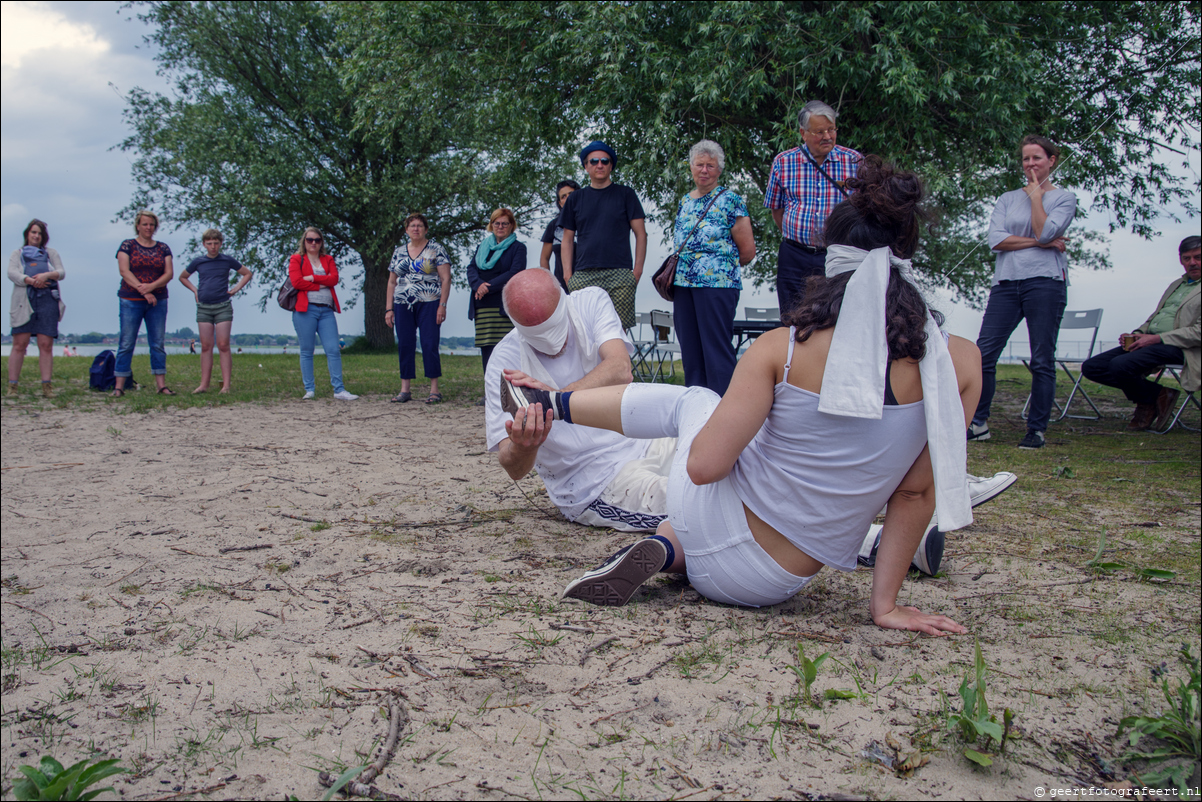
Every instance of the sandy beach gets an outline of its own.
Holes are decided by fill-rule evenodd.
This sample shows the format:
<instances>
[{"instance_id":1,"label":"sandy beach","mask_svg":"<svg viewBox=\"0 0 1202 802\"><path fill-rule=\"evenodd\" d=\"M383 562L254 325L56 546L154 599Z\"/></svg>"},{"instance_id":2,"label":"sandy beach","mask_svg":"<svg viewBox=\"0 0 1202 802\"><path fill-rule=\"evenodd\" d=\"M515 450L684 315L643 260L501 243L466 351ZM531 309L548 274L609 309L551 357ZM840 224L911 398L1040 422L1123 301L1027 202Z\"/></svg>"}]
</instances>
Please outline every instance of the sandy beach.
<instances>
[{"instance_id":1,"label":"sandy beach","mask_svg":"<svg viewBox=\"0 0 1202 802\"><path fill-rule=\"evenodd\" d=\"M110 411L3 409L3 771L7 790L21 765L50 752L65 763L103 752L132 771L112 782L125 799L320 797L319 773L376 761L395 720L400 744L374 783L382 792L412 799L1036 798L1036 790L1131 782L1115 730L1122 716L1161 704L1149 668L1173 657L1183 640L1198 649L1199 595L1187 582L1143 582L1128 571L1100 577L1086 569L1100 524L1109 527L1111 548L1147 552L1139 537L1156 535L1156 548L1198 555L1199 510L1197 494L1168 485L1152 490L1143 516L1075 502L1071 486L1033 475L978 512L974 526L950 536L944 575L909 579L901 601L946 613L970 628L970 635L937 639L879 630L868 615L871 574L826 571L797 598L767 610L737 609L704 601L681 577L655 579L628 607L609 609L558 600L565 582L631 540L628 535L569 524L552 507L536 475L514 484L484 449L481 408L363 401L352 404L288 402L117 415ZM973 747L995 755L990 769L970 764L944 716L973 660L975 636L987 660L989 709L1015 713L1005 752L981 741ZM810 659L829 651L807 702L796 672L799 642Z\"/></svg>"}]
</instances>

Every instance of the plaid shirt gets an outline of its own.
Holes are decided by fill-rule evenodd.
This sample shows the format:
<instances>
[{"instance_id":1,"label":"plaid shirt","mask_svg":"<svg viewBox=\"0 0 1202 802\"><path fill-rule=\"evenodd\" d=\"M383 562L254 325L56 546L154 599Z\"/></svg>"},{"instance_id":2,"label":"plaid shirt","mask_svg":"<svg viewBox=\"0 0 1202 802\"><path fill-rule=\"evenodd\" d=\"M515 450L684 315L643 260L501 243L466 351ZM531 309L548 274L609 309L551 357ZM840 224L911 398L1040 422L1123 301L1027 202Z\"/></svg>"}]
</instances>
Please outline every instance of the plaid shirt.
<instances>
[{"instance_id":1,"label":"plaid shirt","mask_svg":"<svg viewBox=\"0 0 1202 802\"><path fill-rule=\"evenodd\" d=\"M826 220L836 204L844 199L842 193L816 169L807 157L808 151L804 145L778 154L774 159L764 201L765 207L772 209L785 209L782 225L783 237L814 247L822 247L822 234ZM836 181L843 182L856 175L861 154L851 149L836 145L827 156L821 166Z\"/></svg>"}]
</instances>

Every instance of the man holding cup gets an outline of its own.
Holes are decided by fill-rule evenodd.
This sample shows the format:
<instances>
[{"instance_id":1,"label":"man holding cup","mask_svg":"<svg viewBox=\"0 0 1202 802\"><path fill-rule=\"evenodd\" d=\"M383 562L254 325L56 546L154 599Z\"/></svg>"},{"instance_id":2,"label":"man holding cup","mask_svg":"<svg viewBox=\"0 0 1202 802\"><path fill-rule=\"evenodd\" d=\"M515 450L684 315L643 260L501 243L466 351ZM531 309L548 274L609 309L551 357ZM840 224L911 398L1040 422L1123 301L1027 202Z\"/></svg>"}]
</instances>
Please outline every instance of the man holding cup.
<instances>
[{"instance_id":1,"label":"man holding cup","mask_svg":"<svg viewBox=\"0 0 1202 802\"><path fill-rule=\"evenodd\" d=\"M1199 390L1202 365L1202 298L1200 294L1202 271L1202 237L1194 235L1185 238L1179 245L1179 259L1186 273L1168 286L1154 312L1144 324L1131 333L1120 335L1120 346L1094 356L1083 363L1082 370L1085 377L1097 383L1121 389L1137 407L1127 428L1136 431L1162 427L1168 422L1180 392L1148 380L1146 376L1164 364L1185 364L1180 383L1188 391Z\"/></svg>"}]
</instances>

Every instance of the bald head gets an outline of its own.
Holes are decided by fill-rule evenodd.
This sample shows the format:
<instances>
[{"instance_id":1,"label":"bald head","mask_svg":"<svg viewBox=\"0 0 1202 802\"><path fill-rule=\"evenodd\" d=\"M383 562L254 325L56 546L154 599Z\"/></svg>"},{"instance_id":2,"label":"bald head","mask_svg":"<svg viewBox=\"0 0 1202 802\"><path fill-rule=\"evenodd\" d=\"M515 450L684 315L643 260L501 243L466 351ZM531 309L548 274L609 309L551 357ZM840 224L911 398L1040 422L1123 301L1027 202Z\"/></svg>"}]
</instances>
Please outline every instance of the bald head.
<instances>
[{"instance_id":1,"label":"bald head","mask_svg":"<svg viewBox=\"0 0 1202 802\"><path fill-rule=\"evenodd\" d=\"M558 283L550 271L538 268L521 271L507 283L503 291L503 301L508 315L517 324L523 326L537 326L551 317L559 303L561 291Z\"/></svg>"}]
</instances>

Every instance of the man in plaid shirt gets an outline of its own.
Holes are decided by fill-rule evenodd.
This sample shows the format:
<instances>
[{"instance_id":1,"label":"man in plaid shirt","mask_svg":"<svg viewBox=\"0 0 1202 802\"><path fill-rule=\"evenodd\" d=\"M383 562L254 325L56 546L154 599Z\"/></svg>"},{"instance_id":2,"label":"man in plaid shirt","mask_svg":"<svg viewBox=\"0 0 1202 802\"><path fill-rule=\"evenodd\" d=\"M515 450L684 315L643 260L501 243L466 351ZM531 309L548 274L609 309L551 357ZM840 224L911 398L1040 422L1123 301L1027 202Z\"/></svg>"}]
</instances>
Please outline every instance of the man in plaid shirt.
<instances>
[{"instance_id":1,"label":"man in plaid shirt","mask_svg":"<svg viewBox=\"0 0 1202 802\"><path fill-rule=\"evenodd\" d=\"M777 294L782 314L804 298L806 282L811 275L824 275L826 249L823 242L823 232L827 218L833 209L847 195L842 185L855 174L862 154L836 144L836 112L827 104L813 99L805 105L799 115L800 132L804 145L781 153L775 157L765 195L765 207L772 209L773 218L783 234L778 259Z\"/></svg>"}]
</instances>

